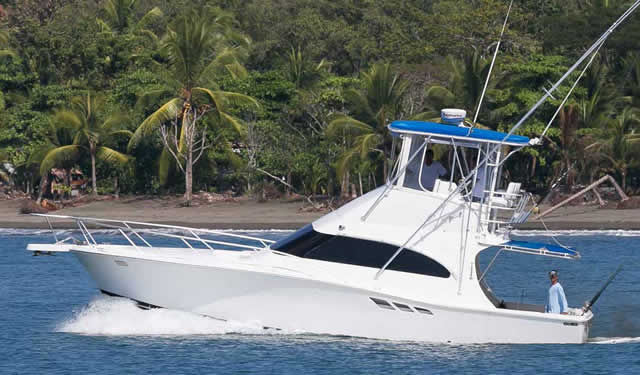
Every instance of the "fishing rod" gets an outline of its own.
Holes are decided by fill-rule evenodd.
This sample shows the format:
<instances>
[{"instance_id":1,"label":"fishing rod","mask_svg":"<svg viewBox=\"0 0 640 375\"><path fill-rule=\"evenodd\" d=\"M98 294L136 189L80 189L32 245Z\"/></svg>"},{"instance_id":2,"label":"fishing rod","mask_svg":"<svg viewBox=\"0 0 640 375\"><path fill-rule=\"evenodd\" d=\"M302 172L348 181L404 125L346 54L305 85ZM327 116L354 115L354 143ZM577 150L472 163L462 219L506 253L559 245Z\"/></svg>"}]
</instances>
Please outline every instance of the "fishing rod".
<instances>
[{"instance_id":1,"label":"fishing rod","mask_svg":"<svg viewBox=\"0 0 640 375\"><path fill-rule=\"evenodd\" d=\"M604 284L592 298L588 301L586 301L584 307L582 308L583 312L582 316L583 315L590 310L595 303L600 297L603 292L607 288L617 275L622 269L624 264L620 264L616 270L615 270Z\"/></svg>"}]
</instances>

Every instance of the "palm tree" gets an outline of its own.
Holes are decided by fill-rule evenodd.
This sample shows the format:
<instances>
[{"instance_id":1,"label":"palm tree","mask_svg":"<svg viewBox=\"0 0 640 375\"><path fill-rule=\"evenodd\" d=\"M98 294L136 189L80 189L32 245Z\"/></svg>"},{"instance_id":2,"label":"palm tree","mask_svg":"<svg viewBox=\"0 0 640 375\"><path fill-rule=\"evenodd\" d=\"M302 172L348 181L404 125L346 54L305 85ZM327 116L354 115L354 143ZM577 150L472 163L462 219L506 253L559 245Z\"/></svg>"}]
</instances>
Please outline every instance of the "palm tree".
<instances>
[{"instance_id":1,"label":"palm tree","mask_svg":"<svg viewBox=\"0 0 640 375\"><path fill-rule=\"evenodd\" d=\"M402 103L407 91L408 83L392 70L390 64L376 64L367 72L362 74L363 90L350 89L343 93L348 102L352 115L339 115L330 122L326 130L328 135L341 135L354 139L343 155L341 164L346 164L354 156L360 154L362 158L372 151L380 154L384 162L383 167L383 172L386 179L391 144L389 132L387 128L389 122L396 119L401 113Z\"/></svg>"},{"instance_id":2,"label":"palm tree","mask_svg":"<svg viewBox=\"0 0 640 375\"><path fill-rule=\"evenodd\" d=\"M606 124L615 111L616 104L625 98L619 96L615 89L608 83L606 77L608 70L607 66L600 58L595 60L583 79L583 83L586 89L585 99L580 102L580 112L583 125L588 128L599 128Z\"/></svg>"},{"instance_id":3,"label":"palm tree","mask_svg":"<svg viewBox=\"0 0 640 375\"><path fill-rule=\"evenodd\" d=\"M206 142L207 136L205 123L201 120L206 116L213 121L232 125L239 131L243 131L243 126L240 120L229 113L230 106L235 105L259 108L258 104L253 98L237 93L222 91L213 79L216 73L221 67L233 75L238 72L237 60L229 62L230 50L237 46L235 35L229 36L229 25L222 15L212 18L190 13L178 18L172 27L168 29L167 36L163 43L169 57L170 67L165 73L171 79L167 82L173 96L143 121L130 139L129 150L135 148L142 138L160 129L165 147L163 159L167 162L169 153L174 158L178 166L185 176L185 204L190 205L192 193L193 166L198 160L205 148L209 147ZM149 96L168 92L164 90L160 92L148 92Z\"/></svg>"},{"instance_id":4,"label":"palm tree","mask_svg":"<svg viewBox=\"0 0 640 375\"><path fill-rule=\"evenodd\" d=\"M429 87L426 92L426 97L427 107L430 111L426 112L422 117L435 117L439 116L439 112L442 108L451 107L459 107L468 110L469 115L473 116L476 110L490 65L489 61L475 50L472 54L466 55L462 61L456 59L450 56L447 59L450 75L447 85L434 85ZM497 80L493 80L489 82L488 89L494 87Z\"/></svg>"},{"instance_id":5,"label":"palm tree","mask_svg":"<svg viewBox=\"0 0 640 375\"><path fill-rule=\"evenodd\" d=\"M300 89L315 78L319 76L330 67L324 58L317 64L310 63L299 45L297 49L292 47L288 55L287 68L288 78L295 84L296 89Z\"/></svg>"},{"instance_id":6,"label":"palm tree","mask_svg":"<svg viewBox=\"0 0 640 375\"><path fill-rule=\"evenodd\" d=\"M155 40L157 37L152 31L147 28L153 21L163 16L163 12L158 7L154 7L138 20L134 20L134 13L137 0L107 0L103 7L105 15L104 19L98 18L97 21L103 32L112 33L123 33L128 30L134 33L144 34Z\"/></svg>"},{"instance_id":7,"label":"palm tree","mask_svg":"<svg viewBox=\"0 0 640 375\"><path fill-rule=\"evenodd\" d=\"M619 173L621 177L622 190L626 190L626 180L628 169L638 163L640 155L639 149L640 141L640 132L638 132L640 121L637 114L638 110L633 108L627 107L613 120L610 123L606 130L610 136L600 144L600 148L603 155L611 164L612 169Z\"/></svg>"},{"instance_id":8,"label":"palm tree","mask_svg":"<svg viewBox=\"0 0 640 375\"><path fill-rule=\"evenodd\" d=\"M40 176L40 187L37 202L39 204L49 183L49 176L51 168L55 166L65 170L65 185L70 187L70 180L67 178L70 176L72 167L76 164L79 157L73 144L76 131L68 123L55 120L55 116L51 116L48 122L47 137L44 142L34 149L29 156L26 162L26 167L34 171L34 174ZM47 164L42 162L48 157Z\"/></svg>"},{"instance_id":9,"label":"palm tree","mask_svg":"<svg viewBox=\"0 0 640 375\"><path fill-rule=\"evenodd\" d=\"M580 124L580 111L578 105L571 103L562 108L558 115L558 128L560 132L557 142L547 137L551 145L560 155L560 167L556 175L562 174L564 170L567 170L566 181L566 186L571 187L574 183L575 173L571 167L582 155L581 148L582 144L580 139L576 134Z\"/></svg>"},{"instance_id":10,"label":"palm tree","mask_svg":"<svg viewBox=\"0 0 640 375\"><path fill-rule=\"evenodd\" d=\"M623 85L626 87L626 94L629 95L625 98L633 107L640 108L640 55L636 53L629 53L629 55L622 60L623 64L623 70L625 73Z\"/></svg>"},{"instance_id":11,"label":"palm tree","mask_svg":"<svg viewBox=\"0 0 640 375\"><path fill-rule=\"evenodd\" d=\"M74 134L71 144L55 147L46 153L40 167L41 174L45 173L53 167L75 159L84 153L89 155L91 161L92 193L95 198L97 194L96 160L100 160L106 163L112 163L122 165L129 161L130 157L109 147L117 137L131 137L132 133L122 128L126 120L123 116L117 115L110 116L103 120L100 116L101 107L104 103L102 97L89 94L85 96L72 98L71 109L57 111L53 116L52 123L70 130Z\"/></svg>"}]
</instances>

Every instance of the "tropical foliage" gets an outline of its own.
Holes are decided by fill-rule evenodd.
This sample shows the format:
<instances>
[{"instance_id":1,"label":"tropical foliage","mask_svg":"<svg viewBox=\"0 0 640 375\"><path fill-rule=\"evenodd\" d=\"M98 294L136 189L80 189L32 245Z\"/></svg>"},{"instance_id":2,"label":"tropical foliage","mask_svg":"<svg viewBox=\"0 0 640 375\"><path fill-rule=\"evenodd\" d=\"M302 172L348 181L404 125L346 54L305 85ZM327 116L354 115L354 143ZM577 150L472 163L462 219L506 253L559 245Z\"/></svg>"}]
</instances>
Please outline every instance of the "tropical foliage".
<instances>
[{"instance_id":1,"label":"tropical foliage","mask_svg":"<svg viewBox=\"0 0 640 375\"><path fill-rule=\"evenodd\" d=\"M443 107L461 107L473 120L509 1L413 0L331 1L327 0L261 1L149 0L52 1L16 0L0 2L0 184L28 192L35 197L47 193L51 169L80 170L90 178L93 193L117 191L133 194L178 193L189 203L192 191L204 190L264 196L267 185L308 195L362 194L385 182L393 142L386 126L395 119L435 119ZM640 190L639 136L640 76L640 17L631 17L607 41L544 137L544 147L529 148L510 159L512 178L543 194L560 176L568 187L587 183L608 172L630 193ZM545 2L525 0L515 3L478 119L482 127L507 131L602 31L629 5L629 1L611 2ZM566 84L518 132L528 136L539 136L570 86Z\"/></svg>"},{"instance_id":2,"label":"tropical foliage","mask_svg":"<svg viewBox=\"0 0 640 375\"><path fill-rule=\"evenodd\" d=\"M47 150L40 162L40 175L46 174L51 168L59 166L66 166L69 170L83 154L89 156L90 160L92 183L92 192L95 197L98 193L97 188L96 161L98 160L106 164L126 164L129 160L128 156L109 147L117 143L117 137L123 137L127 139L133 134L123 128L127 118L120 115L113 115L103 119L100 112L102 108L103 98L98 97L88 94L82 97L76 97L71 100L71 108L60 110L54 113L51 120L50 144L44 146Z\"/></svg>"}]
</instances>

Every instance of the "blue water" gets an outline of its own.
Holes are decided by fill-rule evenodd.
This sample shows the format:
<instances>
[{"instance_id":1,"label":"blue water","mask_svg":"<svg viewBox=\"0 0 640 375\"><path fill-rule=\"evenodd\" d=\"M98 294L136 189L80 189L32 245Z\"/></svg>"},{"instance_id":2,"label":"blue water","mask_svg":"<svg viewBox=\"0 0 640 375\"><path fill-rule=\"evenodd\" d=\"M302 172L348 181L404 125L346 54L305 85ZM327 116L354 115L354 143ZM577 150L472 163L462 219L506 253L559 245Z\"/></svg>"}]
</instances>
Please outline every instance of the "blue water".
<instances>
[{"instance_id":1,"label":"blue water","mask_svg":"<svg viewBox=\"0 0 640 375\"><path fill-rule=\"evenodd\" d=\"M583 253L580 261L561 260L518 254L504 254L500 256L488 276L489 283L500 297L509 300L543 304L548 284L546 273L550 268L557 268L571 306L577 306L590 297L617 266L624 262L625 268L594 307L595 316L591 343L583 345L444 345L285 333L263 330L257 322L223 322L183 312L161 309L143 311L127 300L101 296L93 283L73 256L66 254L48 257L34 257L24 250L28 242L50 242L50 236L32 231L0 231L0 373L60 374L75 373L109 374L132 373L298 374L353 374L498 373L514 372L523 373L640 373L640 314L640 289L639 285L640 233L566 233L557 237L562 243L576 247ZM550 242L551 237L521 232L520 239ZM287 233L269 232L261 234L276 239ZM102 234L101 239L119 242L114 235ZM485 265L491 255L490 251L482 257Z\"/></svg>"}]
</instances>

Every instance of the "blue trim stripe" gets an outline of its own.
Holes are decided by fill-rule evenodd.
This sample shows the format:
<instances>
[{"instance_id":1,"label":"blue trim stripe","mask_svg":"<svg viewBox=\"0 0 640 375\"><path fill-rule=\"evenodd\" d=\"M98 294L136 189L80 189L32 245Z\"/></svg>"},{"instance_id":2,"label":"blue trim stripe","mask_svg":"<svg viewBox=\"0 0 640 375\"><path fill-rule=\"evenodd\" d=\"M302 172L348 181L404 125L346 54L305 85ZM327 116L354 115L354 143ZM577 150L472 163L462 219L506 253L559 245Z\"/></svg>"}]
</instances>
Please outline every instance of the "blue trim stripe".
<instances>
[{"instance_id":1,"label":"blue trim stripe","mask_svg":"<svg viewBox=\"0 0 640 375\"><path fill-rule=\"evenodd\" d=\"M393 122L389 125L389 129L393 132L406 132L421 133L431 135L451 136L467 138L483 141L496 142L501 142L507 135L506 133L484 129L474 128L469 135L469 128L449 125L431 122L402 120ZM510 135L505 142L512 144L523 145L527 145L529 141L529 137L517 135Z\"/></svg>"}]
</instances>

